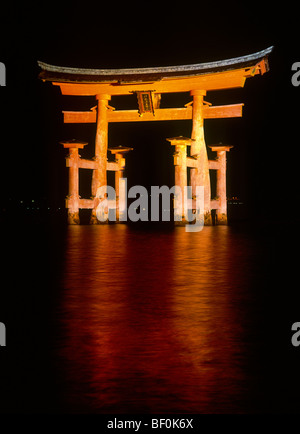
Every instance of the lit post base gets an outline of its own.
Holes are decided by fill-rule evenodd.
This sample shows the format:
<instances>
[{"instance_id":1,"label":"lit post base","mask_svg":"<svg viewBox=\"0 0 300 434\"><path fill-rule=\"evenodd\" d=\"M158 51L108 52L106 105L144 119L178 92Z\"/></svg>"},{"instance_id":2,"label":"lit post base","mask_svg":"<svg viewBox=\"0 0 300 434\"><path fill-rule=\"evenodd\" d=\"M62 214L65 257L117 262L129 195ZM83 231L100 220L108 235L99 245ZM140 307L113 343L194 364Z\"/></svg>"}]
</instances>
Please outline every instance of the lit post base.
<instances>
[{"instance_id":1,"label":"lit post base","mask_svg":"<svg viewBox=\"0 0 300 434\"><path fill-rule=\"evenodd\" d=\"M180 220L182 221L176 221L175 219L174 224L176 226L186 226L187 224L191 224L188 220L184 219Z\"/></svg>"},{"instance_id":2,"label":"lit post base","mask_svg":"<svg viewBox=\"0 0 300 434\"><path fill-rule=\"evenodd\" d=\"M216 224L219 225L227 225L228 223L227 214L223 213L218 213L217 211L216 216Z\"/></svg>"},{"instance_id":3,"label":"lit post base","mask_svg":"<svg viewBox=\"0 0 300 434\"><path fill-rule=\"evenodd\" d=\"M90 219L89 224L94 225L98 225L100 223L98 219L97 220L96 211L97 210L93 209L91 215Z\"/></svg>"},{"instance_id":4,"label":"lit post base","mask_svg":"<svg viewBox=\"0 0 300 434\"><path fill-rule=\"evenodd\" d=\"M71 225L78 225L80 224L79 211L75 212L72 212L68 211L68 224Z\"/></svg>"},{"instance_id":5,"label":"lit post base","mask_svg":"<svg viewBox=\"0 0 300 434\"><path fill-rule=\"evenodd\" d=\"M102 221L97 218L96 211L97 210L93 209L91 215L89 223L91 225L106 225L110 222L108 220L104 221Z\"/></svg>"},{"instance_id":6,"label":"lit post base","mask_svg":"<svg viewBox=\"0 0 300 434\"><path fill-rule=\"evenodd\" d=\"M208 211L206 213L205 211L204 218L204 225L206 226L210 226L214 223L212 223L212 218L211 213L212 212Z\"/></svg>"}]
</instances>

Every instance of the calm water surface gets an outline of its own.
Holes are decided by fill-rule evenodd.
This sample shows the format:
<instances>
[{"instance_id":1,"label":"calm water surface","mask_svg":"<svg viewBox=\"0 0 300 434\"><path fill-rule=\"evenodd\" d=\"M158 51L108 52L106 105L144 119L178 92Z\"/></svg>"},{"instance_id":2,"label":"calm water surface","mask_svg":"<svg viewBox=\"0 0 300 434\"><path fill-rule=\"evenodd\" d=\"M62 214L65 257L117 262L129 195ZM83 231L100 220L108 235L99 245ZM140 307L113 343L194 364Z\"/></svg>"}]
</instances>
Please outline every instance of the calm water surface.
<instances>
[{"instance_id":1,"label":"calm water surface","mask_svg":"<svg viewBox=\"0 0 300 434\"><path fill-rule=\"evenodd\" d=\"M299 348L293 348L290 342L292 322L299 321L298 306L295 302L295 278L298 268L297 256L292 260L297 231L293 229L294 239L279 233L277 226L250 230L242 227L206 227L199 233L186 233L184 228L146 227L137 225L71 226L16 225L3 232L3 248L5 252L7 281L0 294L0 319L7 325L7 346L0 353L1 408L11 412L19 411L27 413L48 412L119 414L189 413L194 414L210 413L299 412L299 392Z\"/></svg>"},{"instance_id":2,"label":"calm water surface","mask_svg":"<svg viewBox=\"0 0 300 434\"><path fill-rule=\"evenodd\" d=\"M241 412L251 409L256 400L260 375L257 351L259 336L259 308L256 304L258 295L257 286L262 287L259 256L263 254L251 238L228 227L206 227L199 233L186 233L183 227L172 230L141 230L122 225L108 226L72 226L68 228L61 285L62 290L56 313L60 331L57 343L57 356L65 384L63 393L66 404L73 411L113 413L162 413L175 412L190 413Z\"/></svg>"}]
</instances>

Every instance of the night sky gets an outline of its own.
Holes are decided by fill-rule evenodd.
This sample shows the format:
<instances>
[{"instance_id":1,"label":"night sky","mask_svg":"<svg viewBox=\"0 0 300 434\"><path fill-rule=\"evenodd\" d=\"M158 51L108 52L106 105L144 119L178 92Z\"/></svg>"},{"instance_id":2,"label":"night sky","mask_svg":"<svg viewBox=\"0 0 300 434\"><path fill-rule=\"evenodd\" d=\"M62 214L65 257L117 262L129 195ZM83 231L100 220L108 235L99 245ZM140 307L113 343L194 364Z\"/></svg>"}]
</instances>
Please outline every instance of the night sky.
<instances>
[{"instance_id":1,"label":"night sky","mask_svg":"<svg viewBox=\"0 0 300 434\"><path fill-rule=\"evenodd\" d=\"M235 146L228 156L228 196L237 196L248 204L252 212L269 214L275 212L274 201L286 201L290 204L298 190L296 183L297 168L291 164L298 151L294 149L298 138L298 89L291 85L291 64L299 59L296 35L292 11L279 9L277 5L271 10L252 5L234 7L204 6L191 1L184 9L181 3L172 2L163 7L161 3L144 4L95 2L94 6L84 7L82 2L58 2L36 7L23 4L17 8L6 6L6 25L1 28L1 61L6 64L7 86L0 88L2 141L1 154L6 163L1 172L2 197L4 201L11 199L40 200L56 206L63 205L67 189L67 170L65 166L65 151L59 143L59 140L76 138L90 143L82 155L88 158L92 157L95 125L63 125L61 109L88 109L96 103L93 98L74 99L60 96L59 89L38 79L38 60L57 65L80 67L113 68L163 66L206 62L249 54L274 45L274 50L269 59L270 73L247 80L245 88L207 93L206 99L214 104L244 103L243 118L205 121L206 145L221 143ZM191 121L109 125L109 146L126 145L135 148L128 158L126 175L130 184L173 184L172 150L166 138L178 135L191 136ZM171 106L180 107L191 100L190 94L179 94L170 101ZM134 108L137 102L130 98L125 101L118 99L110 101L117 108ZM81 183L81 196L89 197L90 174L84 173ZM155 172L140 167L146 152L150 150Z\"/></svg>"}]
</instances>

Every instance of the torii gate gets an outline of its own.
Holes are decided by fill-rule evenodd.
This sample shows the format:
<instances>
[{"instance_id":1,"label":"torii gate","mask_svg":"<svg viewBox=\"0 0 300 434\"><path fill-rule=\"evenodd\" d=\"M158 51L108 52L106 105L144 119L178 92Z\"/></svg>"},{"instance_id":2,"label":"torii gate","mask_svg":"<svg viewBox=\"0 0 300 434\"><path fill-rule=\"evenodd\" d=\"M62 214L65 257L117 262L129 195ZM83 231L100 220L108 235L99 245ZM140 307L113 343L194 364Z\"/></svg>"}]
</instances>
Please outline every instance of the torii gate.
<instances>
[{"instance_id":1,"label":"torii gate","mask_svg":"<svg viewBox=\"0 0 300 434\"><path fill-rule=\"evenodd\" d=\"M204 186L204 224L208 225L212 223L211 210L216 209L217 220L219 224L227 224L226 179L226 153L231 146L211 146L212 150L217 152L217 159L209 161L204 136L204 119L241 117L243 104L213 106L203 99L208 91L243 87L246 79L258 74L262 75L269 70L268 57L274 47L270 47L262 51L249 55L215 62L166 67L123 69L87 69L55 66L38 61L38 65L42 69L38 77L44 81L49 81L60 87L62 95L95 96L98 105L88 111L63 111L64 123L96 123L95 156L93 160L82 160L77 151L87 143L74 142L63 142L64 147L71 150L66 162L69 169L69 195L66 200L68 211L68 223L79 224L79 208L92 208L91 223L98 223L96 216L96 203L94 199L98 187L107 184L107 170L116 171L116 184L125 165L124 153L130 148L121 148L115 152L116 162L107 162L108 138L108 124L112 122L135 122L192 119L191 139L179 137L168 140L175 146L174 165L182 168L176 171L176 181L181 188L188 183L186 175L187 167L191 168L190 182L194 199L196 186ZM191 102L180 108L160 108L160 102L164 93L189 92L193 98ZM79 198L78 179L78 168L88 168L93 170L92 187L91 185L92 199L83 199ZM133 93L137 94L138 110L116 110L108 104L113 95L127 95ZM209 169L217 171L217 200L211 200ZM190 157L187 157L186 148L190 144Z\"/></svg>"}]
</instances>

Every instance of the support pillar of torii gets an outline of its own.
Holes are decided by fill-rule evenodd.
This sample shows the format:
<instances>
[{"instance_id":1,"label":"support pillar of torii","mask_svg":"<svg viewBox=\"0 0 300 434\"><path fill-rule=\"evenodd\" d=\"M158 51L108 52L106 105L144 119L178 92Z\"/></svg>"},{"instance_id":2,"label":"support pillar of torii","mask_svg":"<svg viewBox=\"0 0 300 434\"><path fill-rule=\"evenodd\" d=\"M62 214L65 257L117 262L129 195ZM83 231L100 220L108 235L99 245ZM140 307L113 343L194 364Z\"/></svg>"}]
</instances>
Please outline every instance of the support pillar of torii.
<instances>
[{"instance_id":1,"label":"support pillar of torii","mask_svg":"<svg viewBox=\"0 0 300 434\"><path fill-rule=\"evenodd\" d=\"M115 172L115 181L117 200L117 220L119 220L119 180L123 175L125 164L124 154L133 149L131 148L121 146L108 149L116 156L116 160L107 162L105 172L103 171L101 165L99 168L99 160L95 159L92 160L82 159L77 149L83 149L87 143L74 140L60 142L64 147L65 149L69 149L69 154L66 158L66 165L69 169L69 182L68 195L66 198L66 207L68 210L68 224L80 224L79 209L96 209L98 204L95 199L96 193L89 199L82 199L79 194L79 169L89 169L93 170L94 179L99 176L99 171L103 181L103 174L106 178L107 171L111 171ZM98 220L96 216L96 222L98 225Z\"/></svg>"},{"instance_id":2,"label":"support pillar of torii","mask_svg":"<svg viewBox=\"0 0 300 434\"><path fill-rule=\"evenodd\" d=\"M124 174L125 166L125 158L124 154L125 154L133 149L133 148L127 147L119 146L115 147L108 148L108 149L114 156L115 154L115 162L117 163L119 170L115 170L115 181L116 203L116 218L118 222L120 219L120 209L122 210L124 209L124 205L122 202L120 205L120 179L123 178Z\"/></svg>"},{"instance_id":3,"label":"support pillar of torii","mask_svg":"<svg viewBox=\"0 0 300 434\"><path fill-rule=\"evenodd\" d=\"M170 145L175 146L175 152L173 155L174 159L175 173L175 186L180 188L180 194L175 194L174 203L175 217L177 217L181 222L185 224L188 220L188 214L187 203L185 195L185 188L188 184L187 173L187 146L193 142L193 139L186 138L181 136L177 137L166 139L172 144ZM181 215L177 214L181 211Z\"/></svg>"},{"instance_id":4,"label":"support pillar of torii","mask_svg":"<svg viewBox=\"0 0 300 434\"><path fill-rule=\"evenodd\" d=\"M80 200L79 191L79 156L78 149L83 149L87 142L66 141L61 143L65 149L69 149L69 154L66 159L66 164L69 169L69 188L68 195L66 199L66 207L68 210L68 224L80 224L79 215L79 204Z\"/></svg>"},{"instance_id":5,"label":"support pillar of torii","mask_svg":"<svg viewBox=\"0 0 300 434\"><path fill-rule=\"evenodd\" d=\"M216 146L209 146L212 150L217 152L216 165L215 167L211 167L216 169L217 173L216 193L218 202L219 203L218 207L216 211L217 223L218 225L227 224L227 206L226 183L226 152L229 152L233 146L214 145Z\"/></svg>"}]
</instances>

